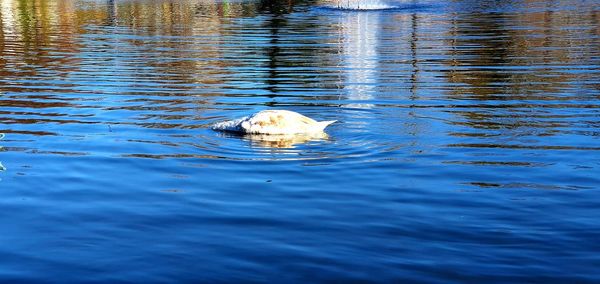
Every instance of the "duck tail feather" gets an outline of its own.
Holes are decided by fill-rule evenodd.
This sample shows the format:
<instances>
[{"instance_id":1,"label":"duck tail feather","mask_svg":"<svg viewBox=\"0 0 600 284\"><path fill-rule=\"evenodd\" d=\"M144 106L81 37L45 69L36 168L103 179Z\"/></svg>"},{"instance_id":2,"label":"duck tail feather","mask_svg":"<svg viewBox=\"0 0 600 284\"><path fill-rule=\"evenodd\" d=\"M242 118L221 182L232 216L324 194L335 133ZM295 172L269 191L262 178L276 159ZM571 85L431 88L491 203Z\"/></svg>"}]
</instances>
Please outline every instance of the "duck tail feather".
<instances>
[{"instance_id":1,"label":"duck tail feather","mask_svg":"<svg viewBox=\"0 0 600 284\"><path fill-rule=\"evenodd\" d=\"M319 125L323 130L328 126L338 121L336 120L332 120L330 121L324 121L318 122Z\"/></svg>"}]
</instances>

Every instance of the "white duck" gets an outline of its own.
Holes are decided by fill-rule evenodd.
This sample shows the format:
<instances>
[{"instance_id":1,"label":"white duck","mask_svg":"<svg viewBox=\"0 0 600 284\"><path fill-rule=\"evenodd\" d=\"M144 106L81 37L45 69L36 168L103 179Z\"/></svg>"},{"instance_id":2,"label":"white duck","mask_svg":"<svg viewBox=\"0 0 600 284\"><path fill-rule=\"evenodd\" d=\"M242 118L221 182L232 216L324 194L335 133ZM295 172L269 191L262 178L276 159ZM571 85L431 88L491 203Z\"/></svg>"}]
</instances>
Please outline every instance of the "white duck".
<instances>
[{"instance_id":1,"label":"white duck","mask_svg":"<svg viewBox=\"0 0 600 284\"><path fill-rule=\"evenodd\" d=\"M295 112L284 110L264 110L249 116L238 119L216 123L212 126L212 130L236 132L246 134L267 134L278 135L301 134L314 134L321 133L329 125L337 121L323 121L319 122Z\"/></svg>"}]
</instances>

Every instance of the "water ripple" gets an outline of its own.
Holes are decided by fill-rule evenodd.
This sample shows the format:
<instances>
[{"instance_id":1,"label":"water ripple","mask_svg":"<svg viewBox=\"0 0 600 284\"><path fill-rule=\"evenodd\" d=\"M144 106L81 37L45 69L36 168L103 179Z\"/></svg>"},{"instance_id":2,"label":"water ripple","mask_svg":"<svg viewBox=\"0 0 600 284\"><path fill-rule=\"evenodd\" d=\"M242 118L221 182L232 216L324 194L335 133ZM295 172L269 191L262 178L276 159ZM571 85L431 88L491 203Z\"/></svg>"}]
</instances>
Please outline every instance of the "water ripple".
<instances>
[{"instance_id":1,"label":"water ripple","mask_svg":"<svg viewBox=\"0 0 600 284\"><path fill-rule=\"evenodd\" d=\"M597 1L473 1L381 1L368 8L362 1L162 1L39 0L35 1L3 1L0 5L0 133L5 133L0 150L1 225L0 282L132 282L393 282L598 282L598 184L600 121L600 27ZM211 124L271 108L289 109L319 120L337 120L323 137L240 136L211 131Z\"/></svg>"}]
</instances>

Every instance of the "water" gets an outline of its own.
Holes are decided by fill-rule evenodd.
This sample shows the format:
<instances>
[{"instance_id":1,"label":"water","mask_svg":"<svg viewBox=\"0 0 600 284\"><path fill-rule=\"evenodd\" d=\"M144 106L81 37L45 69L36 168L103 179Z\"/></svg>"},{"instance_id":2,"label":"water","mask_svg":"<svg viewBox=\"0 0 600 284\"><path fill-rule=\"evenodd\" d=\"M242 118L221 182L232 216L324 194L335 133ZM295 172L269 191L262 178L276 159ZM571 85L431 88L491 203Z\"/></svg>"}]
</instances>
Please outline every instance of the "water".
<instances>
[{"instance_id":1,"label":"water","mask_svg":"<svg viewBox=\"0 0 600 284\"><path fill-rule=\"evenodd\" d=\"M390 10L362 11L332 9L331 2L173 1L5 0L0 3L0 133L5 133L0 154L0 281L121 282L322 282L327 281L492 282L600 282L600 227L598 219L600 204L600 9L597 1L396 1ZM271 108L290 109L319 120L338 120L322 139L282 141L212 132L210 124Z\"/></svg>"}]
</instances>

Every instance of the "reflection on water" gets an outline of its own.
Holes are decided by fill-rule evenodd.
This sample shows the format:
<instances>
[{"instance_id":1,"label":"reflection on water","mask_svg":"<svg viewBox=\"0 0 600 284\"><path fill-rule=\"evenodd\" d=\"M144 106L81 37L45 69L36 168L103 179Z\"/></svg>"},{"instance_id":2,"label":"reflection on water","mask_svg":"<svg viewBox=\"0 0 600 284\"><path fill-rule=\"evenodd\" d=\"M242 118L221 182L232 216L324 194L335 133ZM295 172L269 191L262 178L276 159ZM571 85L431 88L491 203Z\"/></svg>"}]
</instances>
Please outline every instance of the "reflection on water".
<instances>
[{"instance_id":1,"label":"reflection on water","mask_svg":"<svg viewBox=\"0 0 600 284\"><path fill-rule=\"evenodd\" d=\"M304 134L276 135L262 135L258 134L244 135L239 136L246 140L250 141L252 146L268 148L294 148L295 145L310 142L320 141L327 140L329 136L324 132L319 133Z\"/></svg>"},{"instance_id":2,"label":"reflection on water","mask_svg":"<svg viewBox=\"0 0 600 284\"><path fill-rule=\"evenodd\" d=\"M380 13L344 13L340 14L341 34L343 45L344 70L346 70L346 79L343 85L348 90L347 99L358 102L351 103L346 106L350 107L367 108L374 106L372 104L359 102L371 100L375 93L379 57L377 53L380 27L379 22Z\"/></svg>"},{"instance_id":3,"label":"reflection on water","mask_svg":"<svg viewBox=\"0 0 600 284\"><path fill-rule=\"evenodd\" d=\"M570 121L579 120L586 121L595 116L595 111L590 112L585 110L594 104L585 93L594 92L592 74L598 74L597 66L587 64L594 61L588 56L598 52L591 40L595 37L593 29L584 29L567 20L572 16L570 10L560 13L499 14L492 17L479 18L471 14L459 14L455 20L455 26L447 32L454 39L449 44L455 47L465 46L468 48L452 48L449 53L451 60L448 77L450 82L457 85L447 94L454 99L472 99L484 102L497 101L496 107L474 108L455 109L451 111L463 117L467 121L457 123L469 125L475 129L489 129L488 134L497 133L506 142L534 144L560 143L568 141L574 142L579 140L573 134L583 130L570 128L566 133L564 128ZM455 28L468 25L471 29ZM490 40L490 38L500 38L505 40Z\"/></svg>"},{"instance_id":4,"label":"reflection on water","mask_svg":"<svg viewBox=\"0 0 600 284\"><path fill-rule=\"evenodd\" d=\"M387 9L395 7L390 3L391 1L385 2L387 1L373 0L335 0L333 1L326 1L326 6L339 9L350 10L372 10Z\"/></svg>"},{"instance_id":5,"label":"reflection on water","mask_svg":"<svg viewBox=\"0 0 600 284\"><path fill-rule=\"evenodd\" d=\"M422 8L440 4L439 1L429 0L319 0L319 7L326 9L343 11L346 12L379 11L417 10Z\"/></svg>"},{"instance_id":6,"label":"reflection on water","mask_svg":"<svg viewBox=\"0 0 600 284\"><path fill-rule=\"evenodd\" d=\"M6 169L2 164L0 161L0 171L5 171ZM2 140L5 136L5 134L1 133L0 134L0 140ZM4 151L3 150L3 148L0 144L0 152Z\"/></svg>"},{"instance_id":7,"label":"reflection on water","mask_svg":"<svg viewBox=\"0 0 600 284\"><path fill-rule=\"evenodd\" d=\"M516 282L562 281L597 282L598 184L600 121L600 13L595 1L574 0L562 1L389 1L402 6L390 10L358 11L323 8L323 1L162 1L1 0L0 5L0 133L6 133L0 158L11 170L2 172L1 199L0 280L87 282L159 282L175 279L185 282L373 282L441 282L487 282L499 279ZM210 131L209 126L230 117L238 117L273 107L287 109L323 120L340 121L328 129L328 137L229 136Z\"/></svg>"}]
</instances>

